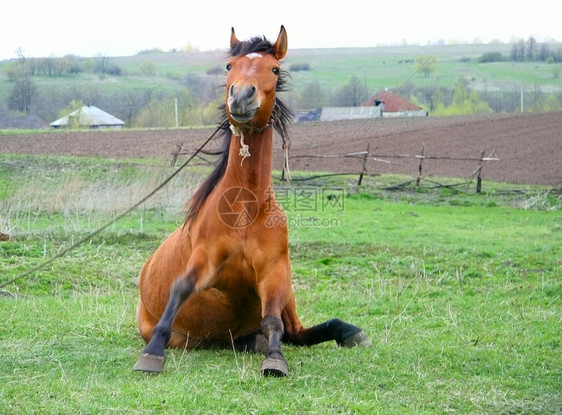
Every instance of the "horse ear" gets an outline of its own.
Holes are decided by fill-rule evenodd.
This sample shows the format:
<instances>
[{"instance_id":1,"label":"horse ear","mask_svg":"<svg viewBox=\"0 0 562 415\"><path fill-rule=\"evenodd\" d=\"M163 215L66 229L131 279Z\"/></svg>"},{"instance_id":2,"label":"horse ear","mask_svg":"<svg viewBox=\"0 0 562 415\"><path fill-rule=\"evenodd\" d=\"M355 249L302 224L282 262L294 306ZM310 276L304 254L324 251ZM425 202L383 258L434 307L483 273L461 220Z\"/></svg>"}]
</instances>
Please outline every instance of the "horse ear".
<instances>
[{"instance_id":1,"label":"horse ear","mask_svg":"<svg viewBox=\"0 0 562 415\"><path fill-rule=\"evenodd\" d=\"M238 42L239 44L239 41L236 36L234 27L232 27L231 30L230 44L231 50Z\"/></svg>"},{"instance_id":2,"label":"horse ear","mask_svg":"<svg viewBox=\"0 0 562 415\"><path fill-rule=\"evenodd\" d=\"M286 56L287 52L288 43L286 30L285 29L283 25L282 24L281 29L278 38L274 45L273 45L275 53L276 58L280 61L281 60Z\"/></svg>"}]
</instances>

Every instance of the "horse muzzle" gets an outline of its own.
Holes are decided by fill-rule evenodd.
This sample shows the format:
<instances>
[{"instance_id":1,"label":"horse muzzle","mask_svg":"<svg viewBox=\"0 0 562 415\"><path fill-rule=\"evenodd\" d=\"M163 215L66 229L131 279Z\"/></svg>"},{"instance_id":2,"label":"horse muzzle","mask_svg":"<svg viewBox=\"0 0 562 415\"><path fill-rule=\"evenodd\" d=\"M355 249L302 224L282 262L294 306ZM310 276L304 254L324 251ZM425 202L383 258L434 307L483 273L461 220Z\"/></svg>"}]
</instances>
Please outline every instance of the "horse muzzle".
<instances>
[{"instance_id":1,"label":"horse muzzle","mask_svg":"<svg viewBox=\"0 0 562 415\"><path fill-rule=\"evenodd\" d=\"M252 85L248 86L248 85L237 86L233 84L229 89L227 104L230 115L234 120L240 123L245 123L250 121L254 117L260 106L260 100L259 100L256 87Z\"/></svg>"}]
</instances>

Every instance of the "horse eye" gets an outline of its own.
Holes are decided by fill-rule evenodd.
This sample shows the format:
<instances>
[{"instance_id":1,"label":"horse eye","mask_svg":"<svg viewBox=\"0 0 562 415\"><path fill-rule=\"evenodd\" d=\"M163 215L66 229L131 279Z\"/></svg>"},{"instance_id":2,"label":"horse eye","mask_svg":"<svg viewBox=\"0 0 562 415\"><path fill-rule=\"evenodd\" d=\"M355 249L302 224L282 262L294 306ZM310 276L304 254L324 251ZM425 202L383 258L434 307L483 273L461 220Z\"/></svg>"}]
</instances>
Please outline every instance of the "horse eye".
<instances>
[{"instance_id":1,"label":"horse eye","mask_svg":"<svg viewBox=\"0 0 562 415\"><path fill-rule=\"evenodd\" d=\"M227 64L226 66L226 70L229 71L232 69L232 65L231 64Z\"/></svg>"},{"instance_id":2,"label":"horse eye","mask_svg":"<svg viewBox=\"0 0 562 415\"><path fill-rule=\"evenodd\" d=\"M280 73L280 69L278 68L273 68L272 71L275 75L279 75Z\"/></svg>"}]
</instances>

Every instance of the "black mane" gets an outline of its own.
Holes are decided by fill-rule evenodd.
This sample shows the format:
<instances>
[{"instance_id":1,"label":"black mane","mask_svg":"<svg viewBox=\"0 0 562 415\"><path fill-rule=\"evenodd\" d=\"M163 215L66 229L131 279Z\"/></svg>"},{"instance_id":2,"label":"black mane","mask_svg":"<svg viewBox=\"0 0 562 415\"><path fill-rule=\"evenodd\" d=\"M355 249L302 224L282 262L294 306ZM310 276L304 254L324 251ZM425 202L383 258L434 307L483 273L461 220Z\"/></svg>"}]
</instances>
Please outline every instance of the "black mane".
<instances>
[{"instance_id":1,"label":"black mane","mask_svg":"<svg viewBox=\"0 0 562 415\"><path fill-rule=\"evenodd\" d=\"M245 55L251 53L257 53L259 52L267 54L273 54L275 51L272 43L264 37L253 37L250 41L240 41L236 43L229 53L230 57Z\"/></svg>"},{"instance_id":2,"label":"black mane","mask_svg":"<svg viewBox=\"0 0 562 415\"><path fill-rule=\"evenodd\" d=\"M226 106L223 104L220 109L221 111L221 120L218 127L221 131L223 141L221 149L218 154L220 155L214 169L199 187L187 203L187 213L186 222L195 218L206 199L223 176L226 170L229 154L229 148L232 135L226 112ZM233 48L229 51L229 56L239 56L251 53L259 53L274 54L274 49L273 44L264 37L255 37L248 41L241 41L235 44ZM282 137L284 141L288 139L288 127L294 116L289 107L277 97L271 117L272 125L277 133ZM280 74L276 87L276 93L287 91L287 79L289 75L287 72L282 70Z\"/></svg>"}]
</instances>

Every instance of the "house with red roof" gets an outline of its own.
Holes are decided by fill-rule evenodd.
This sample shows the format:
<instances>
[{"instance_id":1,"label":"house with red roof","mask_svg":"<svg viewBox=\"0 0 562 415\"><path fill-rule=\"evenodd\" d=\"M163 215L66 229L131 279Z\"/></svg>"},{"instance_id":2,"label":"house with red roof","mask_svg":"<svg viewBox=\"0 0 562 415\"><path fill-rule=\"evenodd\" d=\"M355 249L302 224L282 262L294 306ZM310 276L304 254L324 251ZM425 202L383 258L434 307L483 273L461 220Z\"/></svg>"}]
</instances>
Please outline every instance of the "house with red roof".
<instances>
[{"instance_id":1,"label":"house with red roof","mask_svg":"<svg viewBox=\"0 0 562 415\"><path fill-rule=\"evenodd\" d=\"M385 90L378 93L360 105L369 107L374 106L381 106L383 117L398 117L421 116L427 116L428 112L425 110L397 94L387 90Z\"/></svg>"}]
</instances>

